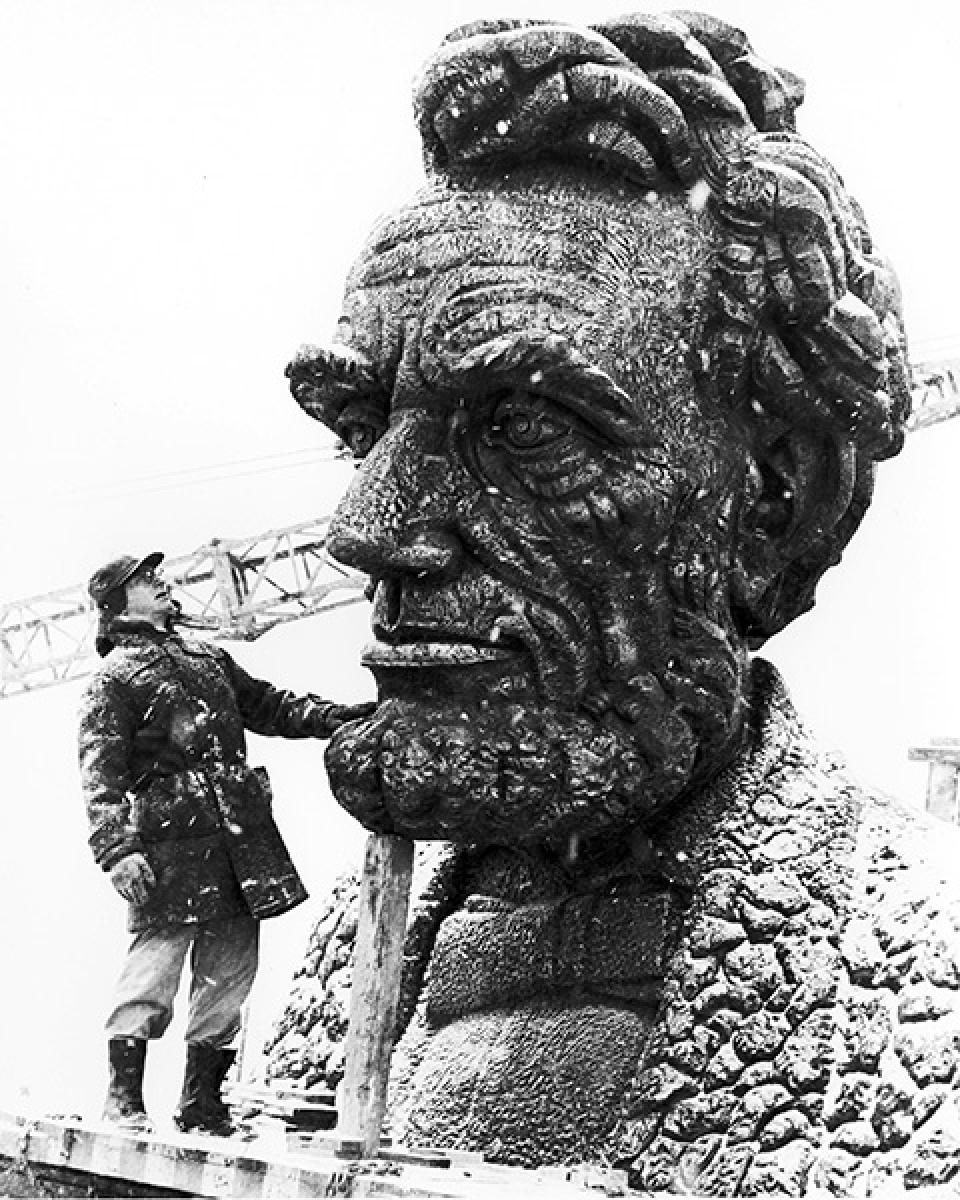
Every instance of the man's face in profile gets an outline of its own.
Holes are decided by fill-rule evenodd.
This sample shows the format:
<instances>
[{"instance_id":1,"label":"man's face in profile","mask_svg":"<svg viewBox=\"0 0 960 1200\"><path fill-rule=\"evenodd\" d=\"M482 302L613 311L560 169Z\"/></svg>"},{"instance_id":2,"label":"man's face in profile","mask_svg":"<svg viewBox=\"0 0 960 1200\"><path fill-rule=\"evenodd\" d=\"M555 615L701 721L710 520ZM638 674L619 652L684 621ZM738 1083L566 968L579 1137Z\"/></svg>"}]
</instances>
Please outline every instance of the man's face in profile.
<instances>
[{"instance_id":1,"label":"man's face in profile","mask_svg":"<svg viewBox=\"0 0 960 1200\"><path fill-rule=\"evenodd\" d=\"M489 190L428 192L378 230L350 278L340 338L372 364L389 389L388 427L364 461L329 530L332 554L374 579L373 641L364 659L377 678L382 703L372 719L347 727L331 741L327 763L338 801L372 828L464 842L564 841L568 836L645 823L723 752L739 729L744 652L731 630L725 591L734 539L733 499L743 484L744 460L719 413L710 411L695 377L713 253L710 225L683 197L661 197L566 174L553 179L517 174Z\"/></svg>"}]
</instances>

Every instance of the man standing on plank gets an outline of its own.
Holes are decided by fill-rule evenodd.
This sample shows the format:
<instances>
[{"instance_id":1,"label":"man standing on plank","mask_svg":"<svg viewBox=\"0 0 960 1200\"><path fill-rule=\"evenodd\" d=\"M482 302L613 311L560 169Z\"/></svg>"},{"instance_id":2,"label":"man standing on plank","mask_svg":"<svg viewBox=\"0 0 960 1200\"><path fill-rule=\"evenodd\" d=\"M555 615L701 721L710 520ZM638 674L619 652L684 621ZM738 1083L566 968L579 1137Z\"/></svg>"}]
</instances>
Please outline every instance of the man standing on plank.
<instances>
[{"instance_id":1,"label":"man standing on plank","mask_svg":"<svg viewBox=\"0 0 960 1200\"><path fill-rule=\"evenodd\" d=\"M191 976L185 1078L175 1121L179 1129L226 1135L233 1129L219 1089L237 1053L232 1046L257 969L259 920L284 913L303 901L307 894L274 823L267 772L247 766L244 730L267 736L327 738L345 722L372 713L375 704L340 705L311 694L299 697L247 674L221 647L183 638L172 627L180 609L158 569L164 555L158 551L142 557L124 556L95 571L87 586L100 614L96 646L104 661L84 691L79 718L79 760L93 855L129 906L128 928L133 936L107 1022L110 1077L103 1119L131 1128L150 1130L141 1092L148 1039L161 1037L170 1022L184 962L190 951Z\"/></svg>"}]
</instances>

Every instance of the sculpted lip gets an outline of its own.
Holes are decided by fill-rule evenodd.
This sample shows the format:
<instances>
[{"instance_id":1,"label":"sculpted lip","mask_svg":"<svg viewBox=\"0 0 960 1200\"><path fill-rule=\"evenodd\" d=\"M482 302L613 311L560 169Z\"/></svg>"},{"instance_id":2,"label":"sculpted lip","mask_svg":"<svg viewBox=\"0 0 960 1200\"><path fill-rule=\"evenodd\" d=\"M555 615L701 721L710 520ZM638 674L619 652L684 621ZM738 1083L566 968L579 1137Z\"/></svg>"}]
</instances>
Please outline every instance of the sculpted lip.
<instances>
[{"instance_id":1,"label":"sculpted lip","mask_svg":"<svg viewBox=\"0 0 960 1200\"><path fill-rule=\"evenodd\" d=\"M516 651L487 644L445 641L418 641L393 643L376 640L365 645L361 658L363 665L376 668L449 667L467 666L487 662L505 662L516 658Z\"/></svg>"}]
</instances>

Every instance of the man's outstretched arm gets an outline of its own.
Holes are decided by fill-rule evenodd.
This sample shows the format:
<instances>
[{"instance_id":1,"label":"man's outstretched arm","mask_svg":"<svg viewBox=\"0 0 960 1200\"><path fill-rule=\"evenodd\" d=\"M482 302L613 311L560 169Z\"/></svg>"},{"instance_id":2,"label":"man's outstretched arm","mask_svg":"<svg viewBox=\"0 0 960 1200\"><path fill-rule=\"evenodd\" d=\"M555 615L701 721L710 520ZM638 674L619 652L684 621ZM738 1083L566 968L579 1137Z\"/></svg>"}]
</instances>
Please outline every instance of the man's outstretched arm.
<instances>
[{"instance_id":1,"label":"man's outstretched arm","mask_svg":"<svg viewBox=\"0 0 960 1200\"><path fill-rule=\"evenodd\" d=\"M265 736L280 736L290 738L328 738L344 723L370 715L376 709L376 702L372 701L349 705L336 703L311 693L299 696L289 690L281 689L246 672L226 652L221 650L223 664L229 675L245 727L252 732Z\"/></svg>"}]
</instances>

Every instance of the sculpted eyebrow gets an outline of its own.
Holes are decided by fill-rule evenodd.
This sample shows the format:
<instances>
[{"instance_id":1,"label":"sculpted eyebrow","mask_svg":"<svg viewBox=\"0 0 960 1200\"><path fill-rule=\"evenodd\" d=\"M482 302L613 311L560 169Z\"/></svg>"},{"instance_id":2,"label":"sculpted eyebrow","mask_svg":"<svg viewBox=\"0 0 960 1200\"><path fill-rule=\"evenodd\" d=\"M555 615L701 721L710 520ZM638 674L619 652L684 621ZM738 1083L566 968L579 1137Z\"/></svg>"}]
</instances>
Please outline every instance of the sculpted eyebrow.
<instances>
[{"instance_id":1,"label":"sculpted eyebrow","mask_svg":"<svg viewBox=\"0 0 960 1200\"><path fill-rule=\"evenodd\" d=\"M537 393L562 404L611 441L623 445L654 444L653 430L643 411L609 375L590 361L561 336L552 334L541 336L510 334L490 339L449 365L444 373L451 387L477 394L506 386Z\"/></svg>"}]
</instances>

